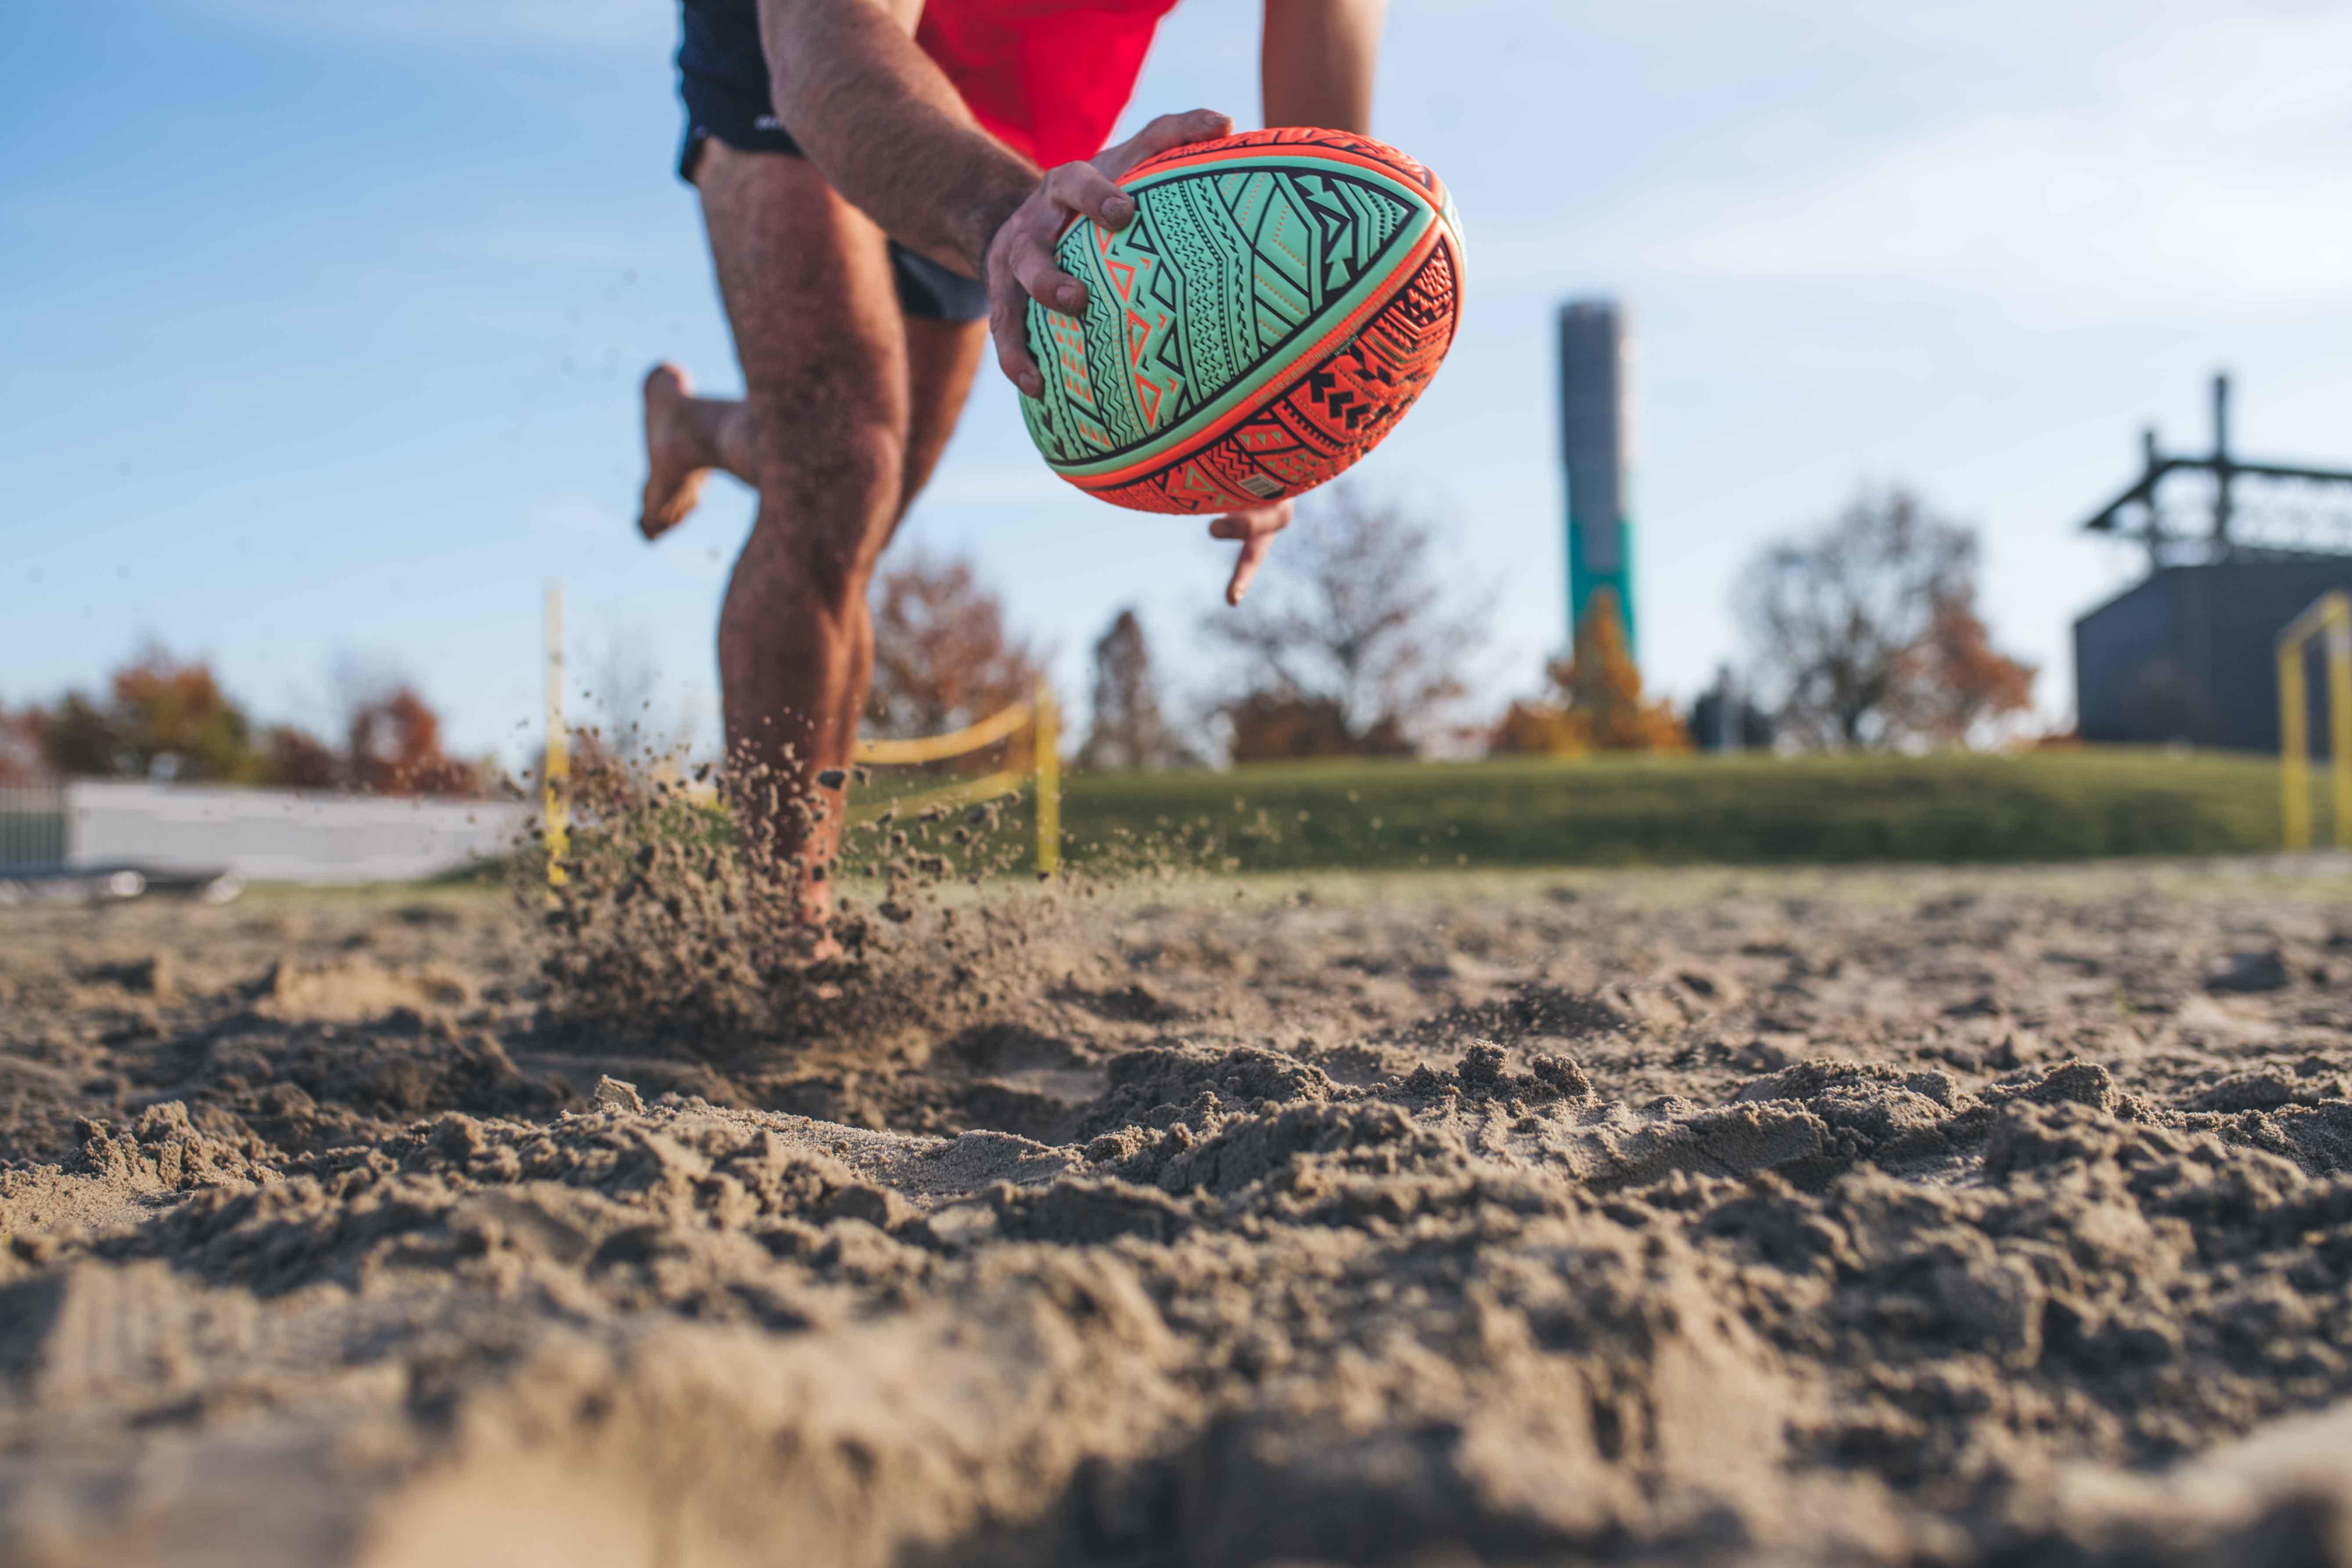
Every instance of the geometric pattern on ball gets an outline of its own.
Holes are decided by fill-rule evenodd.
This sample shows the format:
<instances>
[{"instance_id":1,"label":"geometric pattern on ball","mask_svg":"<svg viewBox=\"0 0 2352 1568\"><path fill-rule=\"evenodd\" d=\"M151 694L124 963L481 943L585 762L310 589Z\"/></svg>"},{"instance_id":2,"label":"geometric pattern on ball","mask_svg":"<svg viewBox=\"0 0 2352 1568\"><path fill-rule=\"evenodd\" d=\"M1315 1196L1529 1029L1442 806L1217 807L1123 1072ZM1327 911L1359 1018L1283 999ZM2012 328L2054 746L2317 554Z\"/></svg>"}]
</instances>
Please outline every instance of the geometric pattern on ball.
<instances>
[{"instance_id":1,"label":"geometric pattern on ball","mask_svg":"<svg viewBox=\"0 0 2352 1568\"><path fill-rule=\"evenodd\" d=\"M1135 220L1115 234L1088 220L1072 224L1056 247L1059 265L1088 284L1088 304L1077 318L1029 303L1029 346L1047 374L1045 396L1021 400L1031 437L1056 473L1103 499L1132 509L1186 513L1230 510L1297 494L1339 474L1380 442L1427 384L1451 344L1459 318L1462 255L1458 221L1444 187L1423 166L1384 144L1344 132L1287 129L1252 132L1173 150L1140 163L1120 183L1138 202Z\"/></svg>"}]
</instances>

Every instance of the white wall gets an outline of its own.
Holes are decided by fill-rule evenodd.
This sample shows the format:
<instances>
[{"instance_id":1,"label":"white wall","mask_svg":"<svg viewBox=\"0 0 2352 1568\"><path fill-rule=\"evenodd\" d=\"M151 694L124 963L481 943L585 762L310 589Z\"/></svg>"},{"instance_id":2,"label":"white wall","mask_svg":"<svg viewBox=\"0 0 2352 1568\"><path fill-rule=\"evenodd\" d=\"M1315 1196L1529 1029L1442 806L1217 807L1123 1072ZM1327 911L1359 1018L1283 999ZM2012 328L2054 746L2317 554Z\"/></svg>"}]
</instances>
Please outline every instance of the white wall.
<instances>
[{"instance_id":1,"label":"white wall","mask_svg":"<svg viewBox=\"0 0 2352 1568\"><path fill-rule=\"evenodd\" d=\"M68 862L82 867L127 863L160 869L230 871L247 879L323 883L402 880L431 876L511 848L518 843L532 813L521 803L404 799L159 784L76 780L66 786Z\"/></svg>"}]
</instances>

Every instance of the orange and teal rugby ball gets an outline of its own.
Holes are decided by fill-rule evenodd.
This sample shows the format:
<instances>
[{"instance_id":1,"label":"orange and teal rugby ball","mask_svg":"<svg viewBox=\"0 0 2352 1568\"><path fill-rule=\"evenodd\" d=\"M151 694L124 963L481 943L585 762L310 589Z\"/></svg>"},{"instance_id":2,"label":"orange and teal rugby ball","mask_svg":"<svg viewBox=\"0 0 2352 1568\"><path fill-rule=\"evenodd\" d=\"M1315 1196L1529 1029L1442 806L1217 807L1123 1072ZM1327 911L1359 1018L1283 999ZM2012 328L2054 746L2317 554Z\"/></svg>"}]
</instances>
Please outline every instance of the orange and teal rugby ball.
<instances>
[{"instance_id":1,"label":"orange and teal rugby ball","mask_svg":"<svg viewBox=\"0 0 2352 1568\"><path fill-rule=\"evenodd\" d=\"M1056 247L1059 265L1087 286L1087 304L1075 316L1028 304L1028 343L1046 379L1044 396L1022 399L1027 428L1048 465L1075 486L1121 507L1169 513L1228 512L1300 494L1348 469L1389 434L1432 378L1454 338L1464 277L1459 220L1444 184L1414 159L1371 139L1330 130L1283 129L1244 133L1171 150L1140 163L1119 182L1138 204L1134 220L1114 232L1091 220L1074 221Z\"/></svg>"}]
</instances>

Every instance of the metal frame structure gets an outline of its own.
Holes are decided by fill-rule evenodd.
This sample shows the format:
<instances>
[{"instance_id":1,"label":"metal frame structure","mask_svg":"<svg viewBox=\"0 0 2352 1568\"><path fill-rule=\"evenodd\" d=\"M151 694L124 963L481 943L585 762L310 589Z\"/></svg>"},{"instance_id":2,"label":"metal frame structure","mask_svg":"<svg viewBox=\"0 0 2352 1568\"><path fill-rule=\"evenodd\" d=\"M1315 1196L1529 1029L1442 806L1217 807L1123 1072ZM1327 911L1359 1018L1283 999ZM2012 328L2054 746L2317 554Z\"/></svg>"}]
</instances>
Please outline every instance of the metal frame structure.
<instances>
[{"instance_id":1,"label":"metal frame structure","mask_svg":"<svg viewBox=\"0 0 2352 1568\"><path fill-rule=\"evenodd\" d=\"M2339 589L2322 595L2277 635L2276 650L2281 722L2281 766L2284 840L2289 851L2310 848L2313 836L2310 805L2305 648L2312 638L2324 634L2327 672L2333 844L2339 849L2352 845L2352 594Z\"/></svg>"},{"instance_id":2,"label":"metal frame structure","mask_svg":"<svg viewBox=\"0 0 2352 1568\"><path fill-rule=\"evenodd\" d=\"M2212 382L2213 449L2204 458L2164 454L2153 426L2144 431L2142 476L2083 523L2083 529L2136 542L2147 549L2151 572L2173 565L2205 564L2230 560L2306 559L2352 554L2352 470L2239 458L2230 448L2230 377L2217 374ZM2200 519L2167 506L2159 493L2168 479L2179 475L2210 475L2210 493ZM2263 500L2249 508L2242 480L2263 481Z\"/></svg>"}]
</instances>

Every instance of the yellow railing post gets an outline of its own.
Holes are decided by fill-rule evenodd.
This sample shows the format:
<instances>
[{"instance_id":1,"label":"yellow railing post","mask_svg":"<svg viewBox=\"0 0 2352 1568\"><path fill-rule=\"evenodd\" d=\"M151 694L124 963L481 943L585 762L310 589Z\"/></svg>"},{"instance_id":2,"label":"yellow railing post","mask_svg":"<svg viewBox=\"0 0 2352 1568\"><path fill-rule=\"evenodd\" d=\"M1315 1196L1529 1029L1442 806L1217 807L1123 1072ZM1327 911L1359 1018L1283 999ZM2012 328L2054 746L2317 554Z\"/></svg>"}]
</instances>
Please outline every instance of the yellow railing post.
<instances>
[{"instance_id":1,"label":"yellow railing post","mask_svg":"<svg viewBox=\"0 0 2352 1568\"><path fill-rule=\"evenodd\" d=\"M2339 849L2352 846L2352 598L2340 592L2327 595L2326 648L2327 656L2331 759L2332 843Z\"/></svg>"},{"instance_id":2,"label":"yellow railing post","mask_svg":"<svg viewBox=\"0 0 2352 1568\"><path fill-rule=\"evenodd\" d=\"M2331 840L2337 848L2352 847L2352 592L2330 590L2298 615L2277 635L2276 650L2280 721L2283 835L2286 849L2309 849L2313 840L2310 786L2308 691L2305 670L2305 648L2316 635L2327 663L2332 821Z\"/></svg>"},{"instance_id":3,"label":"yellow railing post","mask_svg":"<svg viewBox=\"0 0 2352 1568\"><path fill-rule=\"evenodd\" d=\"M2306 727L2307 698L2304 675L2304 647L2300 640L2282 640L2276 653L2281 725L2281 775L2284 847L2290 851L2307 849L2311 843Z\"/></svg>"},{"instance_id":4,"label":"yellow railing post","mask_svg":"<svg viewBox=\"0 0 2352 1568\"><path fill-rule=\"evenodd\" d=\"M563 588L558 580L546 584L543 600L544 664L543 668L545 734L542 757L542 803L547 858L546 878L551 888L564 886L566 875L560 863L568 847L568 738L564 717L565 664L563 626Z\"/></svg>"},{"instance_id":5,"label":"yellow railing post","mask_svg":"<svg viewBox=\"0 0 2352 1568\"><path fill-rule=\"evenodd\" d=\"M1037 868L1041 876L1050 877L1058 869L1060 829L1058 735L1057 715L1053 692L1045 679L1039 678L1033 706L1035 717L1034 736L1036 792Z\"/></svg>"}]
</instances>

